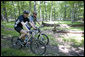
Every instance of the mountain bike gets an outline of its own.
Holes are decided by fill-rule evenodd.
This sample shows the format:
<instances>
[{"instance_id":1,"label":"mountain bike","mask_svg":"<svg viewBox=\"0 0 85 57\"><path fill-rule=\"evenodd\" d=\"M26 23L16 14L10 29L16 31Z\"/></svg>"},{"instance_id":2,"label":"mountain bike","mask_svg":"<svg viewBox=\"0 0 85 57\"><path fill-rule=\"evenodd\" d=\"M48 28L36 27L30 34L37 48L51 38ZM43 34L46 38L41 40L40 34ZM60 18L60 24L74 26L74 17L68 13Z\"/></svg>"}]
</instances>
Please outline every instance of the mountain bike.
<instances>
[{"instance_id":1,"label":"mountain bike","mask_svg":"<svg viewBox=\"0 0 85 57\"><path fill-rule=\"evenodd\" d=\"M11 41L12 45L13 48L17 49L21 49L23 47L29 47L27 48L31 47L30 48L33 53L42 55L43 54L46 52L46 46L42 41L37 38L34 37L35 32L34 31L36 30L31 30L28 32L30 35L30 39L29 36L25 35L25 38L27 38L25 46L24 43L23 45L24 41L17 40L18 37L16 36L12 37Z\"/></svg>"}]
</instances>

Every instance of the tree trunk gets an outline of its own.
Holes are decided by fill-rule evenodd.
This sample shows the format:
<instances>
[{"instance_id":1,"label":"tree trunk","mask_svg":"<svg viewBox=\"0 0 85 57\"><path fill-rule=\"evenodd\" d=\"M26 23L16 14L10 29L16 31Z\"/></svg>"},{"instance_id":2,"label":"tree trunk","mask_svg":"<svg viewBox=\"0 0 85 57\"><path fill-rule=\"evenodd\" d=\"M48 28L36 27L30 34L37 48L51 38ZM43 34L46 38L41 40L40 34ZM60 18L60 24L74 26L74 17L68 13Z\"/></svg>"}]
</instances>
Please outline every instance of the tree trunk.
<instances>
[{"instance_id":1,"label":"tree trunk","mask_svg":"<svg viewBox=\"0 0 85 57\"><path fill-rule=\"evenodd\" d=\"M34 11L36 11L36 1L34 1Z\"/></svg>"},{"instance_id":2,"label":"tree trunk","mask_svg":"<svg viewBox=\"0 0 85 57\"><path fill-rule=\"evenodd\" d=\"M42 16L41 5L41 0L40 2L40 18L42 21Z\"/></svg>"},{"instance_id":3,"label":"tree trunk","mask_svg":"<svg viewBox=\"0 0 85 57\"><path fill-rule=\"evenodd\" d=\"M55 7L54 9L54 22L55 20Z\"/></svg>"},{"instance_id":4,"label":"tree trunk","mask_svg":"<svg viewBox=\"0 0 85 57\"><path fill-rule=\"evenodd\" d=\"M45 2L45 9L46 17L45 18L47 22L47 9L46 0Z\"/></svg>"},{"instance_id":5,"label":"tree trunk","mask_svg":"<svg viewBox=\"0 0 85 57\"><path fill-rule=\"evenodd\" d=\"M18 0L18 5L19 15L20 17L20 8L19 4L20 2Z\"/></svg>"},{"instance_id":6,"label":"tree trunk","mask_svg":"<svg viewBox=\"0 0 85 57\"><path fill-rule=\"evenodd\" d=\"M4 21L4 16L5 15L1 14L1 20Z\"/></svg>"},{"instance_id":7,"label":"tree trunk","mask_svg":"<svg viewBox=\"0 0 85 57\"><path fill-rule=\"evenodd\" d=\"M23 6L24 8L24 1L21 1L21 5L20 3L21 7L21 10L24 11Z\"/></svg>"},{"instance_id":8,"label":"tree trunk","mask_svg":"<svg viewBox=\"0 0 85 57\"><path fill-rule=\"evenodd\" d=\"M74 8L74 22L75 20L75 6Z\"/></svg>"},{"instance_id":9,"label":"tree trunk","mask_svg":"<svg viewBox=\"0 0 85 57\"><path fill-rule=\"evenodd\" d=\"M70 10L70 21L72 16L71 15L71 7Z\"/></svg>"},{"instance_id":10,"label":"tree trunk","mask_svg":"<svg viewBox=\"0 0 85 57\"><path fill-rule=\"evenodd\" d=\"M4 18L5 16L5 18L8 23L7 11L6 6L5 8L4 6L3 10L5 13ZM2 1L3 5L5 6L6 2Z\"/></svg>"},{"instance_id":11,"label":"tree trunk","mask_svg":"<svg viewBox=\"0 0 85 57\"><path fill-rule=\"evenodd\" d=\"M74 21L74 17L75 19L74 15L75 17L74 12L74 4L73 2L72 12L71 16L72 14L72 19L71 20L73 25Z\"/></svg>"},{"instance_id":12,"label":"tree trunk","mask_svg":"<svg viewBox=\"0 0 85 57\"><path fill-rule=\"evenodd\" d=\"M72 12L71 16L72 14L72 19L71 20L73 25L74 19L74 9L72 7Z\"/></svg>"},{"instance_id":13,"label":"tree trunk","mask_svg":"<svg viewBox=\"0 0 85 57\"><path fill-rule=\"evenodd\" d=\"M16 9L14 7L14 15L16 21ZM12 2L13 6L14 6L13 0Z\"/></svg>"},{"instance_id":14,"label":"tree trunk","mask_svg":"<svg viewBox=\"0 0 85 57\"><path fill-rule=\"evenodd\" d=\"M44 22L45 20L45 10L43 15L44 17Z\"/></svg>"},{"instance_id":15,"label":"tree trunk","mask_svg":"<svg viewBox=\"0 0 85 57\"><path fill-rule=\"evenodd\" d=\"M49 20L49 13L47 16L48 22Z\"/></svg>"},{"instance_id":16,"label":"tree trunk","mask_svg":"<svg viewBox=\"0 0 85 57\"><path fill-rule=\"evenodd\" d=\"M45 16L45 8L44 8L44 21L45 21L45 17L47 17ZM45 5L45 1L44 1L44 5ZM45 6L44 7L45 7Z\"/></svg>"},{"instance_id":17,"label":"tree trunk","mask_svg":"<svg viewBox=\"0 0 85 57\"><path fill-rule=\"evenodd\" d=\"M49 15L49 22L50 20L50 13Z\"/></svg>"},{"instance_id":18,"label":"tree trunk","mask_svg":"<svg viewBox=\"0 0 85 57\"><path fill-rule=\"evenodd\" d=\"M64 20L66 20L66 3L65 6L65 11Z\"/></svg>"},{"instance_id":19,"label":"tree trunk","mask_svg":"<svg viewBox=\"0 0 85 57\"><path fill-rule=\"evenodd\" d=\"M31 1L29 1L29 10L31 13Z\"/></svg>"},{"instance_id":20,"label":"tree trunk","mask_svg":"<svg viewBox=\"0 0 85 57\"><path fill-rule=\"evenodd\" d=\"M51 12L50 17L50 21L52 21L52 12L53 4L53 0L51 3Z\"/></svg>"},{"instance_id":21,"label":"tree trunk","mask_svg":"<svg viewBox=\"0 0 85 57\"><path fill-rule=\"evenodd\" d=\"M23 7L24 7L24 3L25 4L23 0ZM24 12L24 8L23 9Z\"/></svg>"}]
</instances>

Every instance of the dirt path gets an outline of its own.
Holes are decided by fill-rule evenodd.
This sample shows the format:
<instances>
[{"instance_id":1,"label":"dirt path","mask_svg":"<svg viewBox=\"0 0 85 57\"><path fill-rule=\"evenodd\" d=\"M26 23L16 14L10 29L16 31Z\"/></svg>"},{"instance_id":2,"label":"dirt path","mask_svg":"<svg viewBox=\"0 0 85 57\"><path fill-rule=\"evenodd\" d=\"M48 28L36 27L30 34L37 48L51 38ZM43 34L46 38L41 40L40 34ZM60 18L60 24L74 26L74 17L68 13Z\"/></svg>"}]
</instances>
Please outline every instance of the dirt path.
<instances>
[{"instance_id":1,"label":"dirt path","mask_svg":"<svg viewBox=\"0 0 85 57\"><path fill-rule=\"evenodd\" d=\"M62 36L61 38L60 35L69 36L68 32L67 34L63 33L55 33L55 34L51 31L53 30L45 30L43 33L49 34L54 36L53 37L57 40L55 41L60 45L56 46L50 46L49 49L50 49L49 52L50 50L55 53L53 54L56 56L84 56L84 46L82 47L74 47L72 42L65 42L62 40ZM75 35L78 36L76 35L80 36L78 35L82 36L82 34L73 34L71 35Z\"/></svg>"}]
</instances>

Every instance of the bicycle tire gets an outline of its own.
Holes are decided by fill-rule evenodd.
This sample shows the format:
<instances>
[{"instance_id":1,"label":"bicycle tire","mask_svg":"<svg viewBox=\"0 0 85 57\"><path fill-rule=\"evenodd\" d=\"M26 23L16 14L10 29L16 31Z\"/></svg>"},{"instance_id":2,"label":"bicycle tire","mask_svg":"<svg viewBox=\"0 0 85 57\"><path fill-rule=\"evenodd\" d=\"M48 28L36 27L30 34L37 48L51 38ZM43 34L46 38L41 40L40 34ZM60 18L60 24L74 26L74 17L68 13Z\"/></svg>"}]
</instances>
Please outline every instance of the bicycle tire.
<instances>
[{"instance_id":1,"label":"bicycle tire","mask_svg":"<svg viewBox=\"0 0 85 57\"><path fill-rule=\"evenodd\" d=\"M49 43L49 39L47 35L46 34L39 34L38 37L38 39L42 41L45 45L48 45ZM40 38L40 35L41 35L45 36L46 40L44 41L43 42ZM45 41L46 41L46 42L45 43Z\"/></svg>"},{"instance_id":2,"label":"bicycle tire","mask_svg":"<svg viewBox=\"0 0 85 57\"><path fill-rule=\"evenodd\" d=\"M20 41L17 41L18 36L17 38L17 36L13 36L11 40L11 42L12 48L19 49L23 48L22 47L19 42Z\"/></svg>"},{"instance_id":3,"label":"bicycle tire","mask_svg":"<svg viewBox=\"0 0 85 57\"><path fill-rule=\"evenodd\" d=\"M31 42L31 44L30 44L30 48L33 53L40 55L44 54L46 52L46 45L42 41L39 40L35 40ZM40 45L42 45L42 47L41 47L42 51L40 50ZM40 52L36 52L36 50ZM37 46L37 47L36 46ZM43 48L43 49L42 48ZM42 53L41 53L42 52Z\"/></svg>"}]
</instances>

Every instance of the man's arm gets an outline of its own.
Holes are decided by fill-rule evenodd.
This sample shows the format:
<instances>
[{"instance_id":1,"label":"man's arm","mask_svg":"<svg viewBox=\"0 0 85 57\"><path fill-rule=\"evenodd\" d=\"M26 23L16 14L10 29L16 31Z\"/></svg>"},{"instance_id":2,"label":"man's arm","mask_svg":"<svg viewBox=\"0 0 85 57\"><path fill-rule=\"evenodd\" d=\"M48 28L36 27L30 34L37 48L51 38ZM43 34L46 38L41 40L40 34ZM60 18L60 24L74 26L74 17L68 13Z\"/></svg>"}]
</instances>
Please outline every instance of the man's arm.
<instances>
[{"instance_id":1,"label":"man's arm","mask_svg":"<svg viewBox=\"0 0 85 57\"><path fill-rule=\"evenodd\" d=\"M38 20L37 18L36 21L40 26L40 24Z\"/></svg>"},{"instance_id":2,"label":"man's arm","mask_svg":"<svg viewBox=\"0 0 85 57\"><path fill-rule=\"evenodd\" d=\"M24 26L26 30L29 31L29 30L26 26L24 22L22 20L21 24L23 25L23 28Z\"/></svg>"},{"instance_id":3,"label":"man's arm","mask_svg":"<svg viewBox=\"0 0 85 57\"><path fill-rule=\"evenodd\" d=\"M37 22L39 25L41 24L37 21Z\"/></svg>"},{"instance_id":4,"label":"man's arm","mask_svg":"<svg viewBox=\"0 0 85 57\"><path fill-rule=\"evenodd\" d=\"M36 29L35 26L34 21L33 23L33 19L30 15L29 20L29 22L31 26L35 29Z\"/></svg>"},{"instance_id":5,"label":"man's arm","mask_svg":"<svg viewBox=\"0 0 85 57\"><path fill-rule=\"evenodd\" d=\"M32 21L30 22L29 22L31 26L35 29L36 29L36 27L33 21Z\"/></svg>"}]
</instances>

